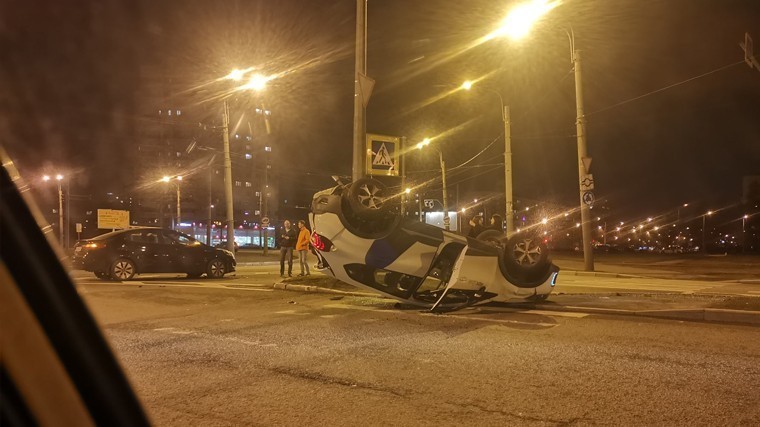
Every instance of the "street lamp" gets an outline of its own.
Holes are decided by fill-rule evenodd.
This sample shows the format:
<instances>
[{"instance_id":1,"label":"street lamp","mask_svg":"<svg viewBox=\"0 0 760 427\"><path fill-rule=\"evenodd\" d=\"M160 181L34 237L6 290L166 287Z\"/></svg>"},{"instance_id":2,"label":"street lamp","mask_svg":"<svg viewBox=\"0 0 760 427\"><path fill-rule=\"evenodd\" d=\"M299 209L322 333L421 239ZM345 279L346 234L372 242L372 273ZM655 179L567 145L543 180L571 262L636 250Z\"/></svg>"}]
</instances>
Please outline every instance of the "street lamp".
<instances>
[{"instance_id":1,"label":"street lamp","mask_svg":"<svg viewBox=\"0 0 760 427\"><path fill-rule=\"evenodd\" d=\"M706 217L712 215L713 211L707 211L706 213L702 215L703 222L702 227L702 251L706 253L705 238Z\"/></svg>"},{"instance_id":2,"label":"street lamp","mask_svg":"<svg viewBox=\"0 0 760 427\"><path fill-rule=\"evenodd\" d=\"M64 233L63 210L63 200L62 181L64 178L64 176L60 174L56 174L55 178L57 182L58 192L58 198L59 206L58 210L59 218L59 237L61 245L64 245ZM42 177L43 181L47 182L52 179L49 175L45 175Z\"/></svg>"},{"instance_id":3,"label":"street lamp","mask_svg":"<svg viewBox=\"0 0 760 427\"><path fill-rule=\"evenodd\" d=\"M514 232L513 203L512 156L511 145L511 123L509 106L504 105L503 97L498 91L486 89L490 92L495 93L499 99L501 108L500 109L504 126L504 161L505 167L504 171L505 175L505 194L506 232L507 236ZM462 89L469 90L473 87L474 83L471 81L465 81L461 86Z\"/></svg>"},{"instance_id":4,"label":"street lamp","mask_svg":"<svg viewBox=\"0 0 760 427\"><path fill-rule=\"evenodd\" d=\"M177 198L176 209L176 218L175 229L179 229L181 222L181 199L180 184L182 180L182 176L177 176L174 178L176 181L176 194ZM160 181L167 183L171 182L172 178L169 176L164 176Z\"/></svg>"},{"instance_id":5,"label":"street lamp","mask_svg":"<svg viewBox=\"0 0 760 427\"><path fill-rule=\"evenodd\" d=\"M445 163L442 152L439 148L435 147L439 154L439 158L442 176L442 180L443 206L444 216L443 221L445 230L450 230L450 219L448 210L447 195L446 174L446 170ZM425 138L424 140L416 145L416 148L420 150L431 143L431 138Z\"/></svg>"},{"instance_id":6,"label":"street lamp","mask_svg":"<svg viewBox=\"0 0 760 427\"><path fill-rule=\"evenodd\" d=\"M229 132L229 106L226 97L223 102L223 121L222 125L223 137L225 180L226 220L227 236L227 249L234 254L234 225L233 194ZM252 90L260 92L265 89L267 82L273 78L256 73L249 78L248 82L235 89L240 90ZM243 70L237 69L232 70L224 79L235 81L242 81L246 74L253 70L251 67Z\"/></svg>"}]
</instances>

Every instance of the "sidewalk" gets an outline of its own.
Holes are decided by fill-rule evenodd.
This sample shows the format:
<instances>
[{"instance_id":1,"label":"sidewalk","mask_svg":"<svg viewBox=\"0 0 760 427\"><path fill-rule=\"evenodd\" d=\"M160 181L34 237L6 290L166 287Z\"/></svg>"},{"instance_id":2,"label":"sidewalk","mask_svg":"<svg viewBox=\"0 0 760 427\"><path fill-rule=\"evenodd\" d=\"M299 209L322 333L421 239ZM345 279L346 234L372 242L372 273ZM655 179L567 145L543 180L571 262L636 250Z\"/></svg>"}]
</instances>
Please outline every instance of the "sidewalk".
<instances>
[{"instance_id":1,"label":"sidewalk","mask_svg":"<svg viewBox=\"0 0 760 427\"><path fill-rule=\"evenodd\" d=\"M269 249L266 257L263 253L263 249L239 249L235 256L236 257L237 265L247 266L264 265L273 265L279 263L280 255L279 249Z\"/></svg>"}]
</instances>

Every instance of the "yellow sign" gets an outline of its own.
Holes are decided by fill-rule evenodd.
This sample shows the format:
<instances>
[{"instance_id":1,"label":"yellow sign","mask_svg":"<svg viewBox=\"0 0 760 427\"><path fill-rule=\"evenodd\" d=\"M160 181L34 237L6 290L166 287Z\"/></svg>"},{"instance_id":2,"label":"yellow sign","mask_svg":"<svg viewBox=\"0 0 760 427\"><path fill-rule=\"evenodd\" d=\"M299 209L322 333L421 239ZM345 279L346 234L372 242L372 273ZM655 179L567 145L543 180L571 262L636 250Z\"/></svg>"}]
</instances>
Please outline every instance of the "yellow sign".
<instances>
[{"instance_id":1,"label":"yellow sign","mask_svg":"<svg viewBox=\"0 0 760 427\"><path fill-rule=\"evenodd\" d=\"M129 211L124 210L98 209L98 229L123 229L129 227Z\"/></svg>"},{"instance_id":2,"label":"yellow sign","mask_svg":"<svg viewBox=\"0 0 760 427\"><path fill-rule=\"evenodd\" d=\"M367 174L372 175L378 175L399 176L399 156L401 149L400 138L396 137L380 135L367 134L366 143L366 147L367 153L366 157L367 169Z\"/></svg>"}]
</instances>

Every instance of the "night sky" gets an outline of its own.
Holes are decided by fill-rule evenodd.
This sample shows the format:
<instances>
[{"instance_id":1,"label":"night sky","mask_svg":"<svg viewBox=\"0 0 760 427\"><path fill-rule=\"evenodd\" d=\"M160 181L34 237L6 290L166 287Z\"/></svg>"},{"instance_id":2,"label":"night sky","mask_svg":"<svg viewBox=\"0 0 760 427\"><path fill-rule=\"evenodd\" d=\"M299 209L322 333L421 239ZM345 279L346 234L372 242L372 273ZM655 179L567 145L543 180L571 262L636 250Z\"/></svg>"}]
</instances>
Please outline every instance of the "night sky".
<instances>
[{"instance_id":1,"label":"night sky","mask_svg":"<svg viewBox=\"0 0 760 427\"><path fill-rule=\"evenodd\" d=\"M745 65L739 44L748 30L760 45L760 3L756 0L566 0L538 24L524 41L493 40L466 51L462 48L495 28L513 2L429 0L423 1L382 0L369 2L368 73L378 81L367 111L367 132L407 136L411 143L462 125L461 129L437 141L453 168L484 149L502 133L498 97L487 90L459 92L423 107L424 101L452 89L465 80L484 77L479 86L499 92L511 108L515 199L527 201L548 201L574 206L578 199L576 156L574 83L565 28L572 26L582 56L588 143L597 195L615 210L635 216L658 213L686 202L716 207L739 202L743 175L760 175L760 74ZM271 82L265 96L273 115L274 138L301 175L291 174L284 186L302 186L305 194L330 185L329 174L350 174L351 161L355 4L353 0L283 1L36 1L13 4L6 0L0 7L1 76L4 89L0 129L4 144L28 175L61 165L78 171L78 184L93 191L129 186L132 178L117 159L126 158L137 135L141 64L169 61L187 83L212 81L234 67L257 66L285 76ZM503 186L501 139L467 166L496 165L454 171L449 181L467 191L498 192ZM436 169L436 156L419 152L409 159L408 170L413 178L430 178L416 171Z\"/></svg>"}]
</instances>

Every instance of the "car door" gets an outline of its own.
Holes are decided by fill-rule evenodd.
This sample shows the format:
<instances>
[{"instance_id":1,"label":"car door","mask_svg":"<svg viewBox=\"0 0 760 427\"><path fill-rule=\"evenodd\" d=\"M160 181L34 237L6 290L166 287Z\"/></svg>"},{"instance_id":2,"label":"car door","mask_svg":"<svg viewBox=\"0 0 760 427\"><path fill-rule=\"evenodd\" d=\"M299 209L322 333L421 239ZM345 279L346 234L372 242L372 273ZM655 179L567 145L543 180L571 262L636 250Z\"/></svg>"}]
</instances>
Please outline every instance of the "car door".
<instances>
[{"instance_id":1,"label":"car door","mask_svg":"<svg viewBox=\"0 0 760 427\"><path fill-rule=\"evenodd\" d=\"M150 273L165 272L169 268L168 261L168 254L160 234L158 230L136 230L125 236L125 244L137 265L138 272L143 273Z\"/></svg>"},{"instance_id":2,"label":"car door","mask_svg":"<svg viewBox=\"0 0 760 427\"><path fill-rule=\"evenodd\" d=\"M187 235L171 230L163 230L163 236L169 246L168 251L170 253L171 267L171 272L179 272L192 273L198 271L204 271L205 267L203 253L203 247L199 242Z\"/></svg>"}]
</instances>

